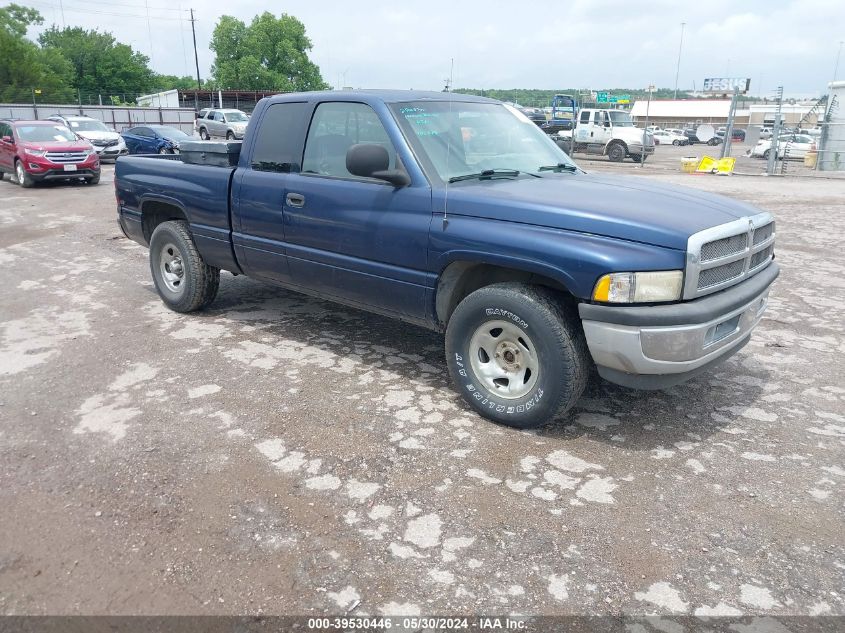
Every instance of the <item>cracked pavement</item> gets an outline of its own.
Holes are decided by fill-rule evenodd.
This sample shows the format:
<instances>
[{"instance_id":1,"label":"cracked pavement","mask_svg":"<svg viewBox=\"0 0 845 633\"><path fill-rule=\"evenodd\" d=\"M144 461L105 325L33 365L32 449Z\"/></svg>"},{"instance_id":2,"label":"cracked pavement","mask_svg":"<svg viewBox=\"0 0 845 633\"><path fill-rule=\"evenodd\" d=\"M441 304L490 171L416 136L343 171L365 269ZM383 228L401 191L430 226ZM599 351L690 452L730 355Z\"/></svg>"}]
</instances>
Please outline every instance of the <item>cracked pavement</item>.
<instances>
[{"instance_id":1,"label":"cracked pavement","mask_svg":"<svg viewBox=\"0 0 845 633\"><path fill-rule=\"evenodd\" d=\"M450 388L439 335L401 323L305 297L224 272L217 300L203 314L179 315L164 308L152 287L145 249L121 237L116 225L110 166L100 186L44 186L28 190L0 181L0 277L4 290L0 321L0 612L6 614L344 614L547 614L845 615L845 549L843 523L845 456L845 284L840 239L845 235L845 181L701 177L655 172L644 176L735 196L773 212L778 223L777 257L783 269L764 319L748 346L718 369L665 392L637 392L594 379L578 406L561 420L532 433L494 425L473 413ZM641 172L632 166L589 164L590 170Z\"/></svg>"}]
</instances>

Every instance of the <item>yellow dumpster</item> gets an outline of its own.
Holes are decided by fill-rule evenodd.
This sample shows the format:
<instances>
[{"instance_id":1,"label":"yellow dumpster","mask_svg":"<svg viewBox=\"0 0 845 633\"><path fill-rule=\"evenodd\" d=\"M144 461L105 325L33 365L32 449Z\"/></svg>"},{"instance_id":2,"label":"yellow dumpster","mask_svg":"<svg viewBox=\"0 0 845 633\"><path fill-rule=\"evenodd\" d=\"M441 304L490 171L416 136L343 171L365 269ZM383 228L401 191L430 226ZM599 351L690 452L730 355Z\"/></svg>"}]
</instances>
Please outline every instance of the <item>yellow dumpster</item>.
<instances>
[{"instance_id":1,"label":"yellow dumpster","mask_svg":"<svg viewBox=\"0 0 845 633\"><path fill-rule=\"evenodd\" d=\"M681 170L686 173L695 173L698 162L698 158L694 156L692 157L681 157Z\"/></svg>"},{"instance_id":2,"label":"yellow dumpster","mask_svg":"<svg viewBox=\"0 0 845 633\"><path fill-rule=\"evenodd\" d=\"M811 168L815 168L816 166L818 153L815 151L808 151L804 157L804 166Z\"/></svg>"}]
</instances>

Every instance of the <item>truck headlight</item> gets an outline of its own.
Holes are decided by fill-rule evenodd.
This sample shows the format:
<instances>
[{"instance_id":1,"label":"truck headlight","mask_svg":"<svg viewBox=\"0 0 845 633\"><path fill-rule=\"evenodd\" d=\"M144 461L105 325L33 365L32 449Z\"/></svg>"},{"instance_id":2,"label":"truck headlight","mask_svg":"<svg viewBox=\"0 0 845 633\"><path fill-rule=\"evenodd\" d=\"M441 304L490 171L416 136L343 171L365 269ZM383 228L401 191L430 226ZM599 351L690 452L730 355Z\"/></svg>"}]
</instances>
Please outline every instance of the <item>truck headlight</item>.
<instances>
[{"instance_id":1,"label":"truck headlight","mask_svg":"<svg viewBox=\"0 0 845 633\"><path fill-rule=\"evenodd\" d=\"M627 273L613 273L602 276L595 285L592 300L611 303L641 303L675 301L680 299L681 295L683 279L683 271L679 270L672 271L662 271Z\"/></svg>"}]
</instances>

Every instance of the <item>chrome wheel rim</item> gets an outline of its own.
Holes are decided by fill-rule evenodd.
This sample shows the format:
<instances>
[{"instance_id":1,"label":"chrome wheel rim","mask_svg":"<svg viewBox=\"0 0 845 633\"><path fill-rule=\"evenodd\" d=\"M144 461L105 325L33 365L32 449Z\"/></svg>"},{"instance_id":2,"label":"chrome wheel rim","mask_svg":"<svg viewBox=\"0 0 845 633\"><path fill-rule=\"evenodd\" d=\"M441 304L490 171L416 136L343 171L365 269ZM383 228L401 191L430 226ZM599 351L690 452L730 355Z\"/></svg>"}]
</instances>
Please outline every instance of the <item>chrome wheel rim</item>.
<instances>
[{"instance_id":1,"label":"chrome wheel rim","mask_svg":"<svg viewBox=\"0 0 845 633\"><path fill-rule=\"evenodd\" d=\"M176 246L171 243L166 243L162 249L159 259L159 264L162 280L169 291L175 294L181 294L184 287L184 268L182 258L180 253Z\"/></svg>"},{"instance_id":2,"label":"chrome wheel rim","mask_svg":"<svg viewBox=\"0 0 845 633\"><path fill-rule=\"evenodd\" d=\"M472 368L477 378L489 392L497 397L510 400L522 398L532 390L539 376L539 359L533 343L525 332L511 322L497 320L487 322L477 328L470 341L469 356Z\"/></svg>"}]
</instances>

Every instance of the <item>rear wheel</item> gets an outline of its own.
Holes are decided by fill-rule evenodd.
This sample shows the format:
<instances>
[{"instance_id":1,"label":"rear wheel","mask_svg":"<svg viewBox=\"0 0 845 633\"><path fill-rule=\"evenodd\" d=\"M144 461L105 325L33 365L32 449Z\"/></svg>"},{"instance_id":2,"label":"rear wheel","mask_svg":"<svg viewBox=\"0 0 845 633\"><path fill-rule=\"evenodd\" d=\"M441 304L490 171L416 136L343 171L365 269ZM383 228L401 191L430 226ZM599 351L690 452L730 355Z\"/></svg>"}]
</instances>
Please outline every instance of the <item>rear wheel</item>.
<instances>
[{"instance_id":1,"label":"rear wheel","mask_svg":"<svg viewBox=\"0 0 845 633\"><path fill-rule=\"evenodd\" d=\"M644 163L645 161L645 156L642 154L632 154L631 157L634 163Z\"/></svg>"},{"instance_id":2,"label":"rear wheel","mask_svg":"<svg viewBox=\"0 0 845 633\"><path fill-rule=\"evenodd\" d=\"M763 154L763 158L768 161L770 157L772 152L771 149L766 149Z\"/></svg>"},{"instance_id":3,"label":"rear wheel","mask_svg":"<svg viewBox=\"0 0 845 633\"><path fill-rule=\"evenodd\" d=\"M532 428L549 421L571 408L582 394L589 374L590 362L585 339L577 319L564 309L562 296L547 288L517 283L501 283L482 288L470 294L457 306L448 323L446 334L447 364L455 386L470 406L483 416L496 422L518 428Z\"/></svg>"},{"instance_id":4,"label":"rear wheel","mask_svg":"<svg viewBox=\"0 0 845 633\"><path fill-rule=\"evenodd\" d=\"M35 181L26 171L21 161L16 161L15 168L16 178L19 185L24 188L29 188L33 186Z\"/></svg>"},{"instance_id":5,"label":"rear wheel","mask_svg":"<svg viewBox=\"0 0 845 633\"><path fill-rule=\"evenodd\" d=\"M612 142L607 149L607 153L608 159L612 162L622 162L625 157L627 152L625 146L618 142Z\"/></svg>"},{"instance_id":6,"label":"rear wheel","mask_svg":"<svg viewBox=\"0 0 845 633\"><path fill-rule=\"evenodd\" d=\"M149 254L151 271L156 288L160 297L169 308L178 312L192 312L208 306L215 298L219 285L219 269L206 264L198 252L191 236L187 222L180 220L165 222L157 226L151 237Z\"/></svg>"}]
</instances>

